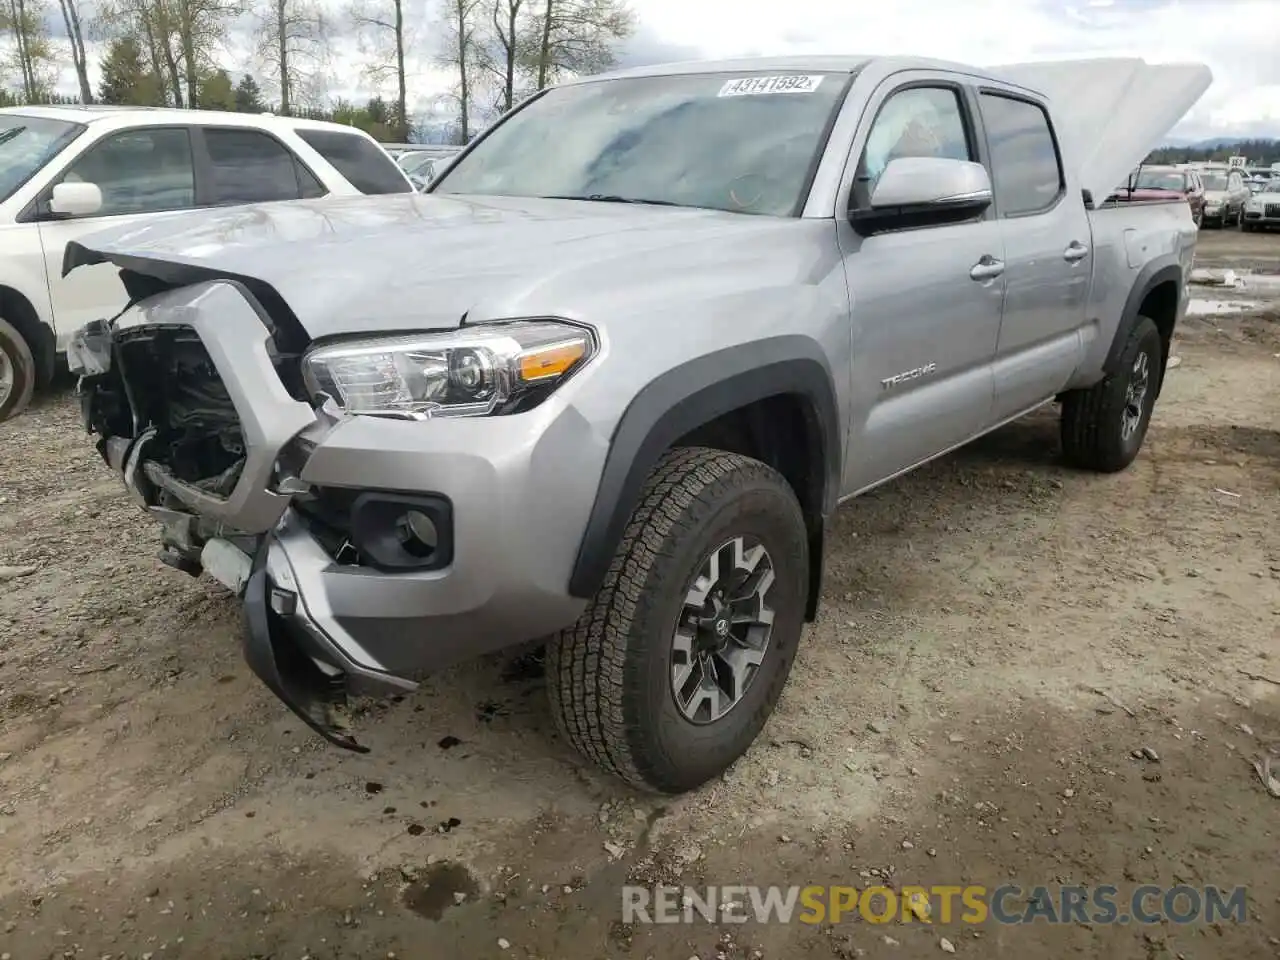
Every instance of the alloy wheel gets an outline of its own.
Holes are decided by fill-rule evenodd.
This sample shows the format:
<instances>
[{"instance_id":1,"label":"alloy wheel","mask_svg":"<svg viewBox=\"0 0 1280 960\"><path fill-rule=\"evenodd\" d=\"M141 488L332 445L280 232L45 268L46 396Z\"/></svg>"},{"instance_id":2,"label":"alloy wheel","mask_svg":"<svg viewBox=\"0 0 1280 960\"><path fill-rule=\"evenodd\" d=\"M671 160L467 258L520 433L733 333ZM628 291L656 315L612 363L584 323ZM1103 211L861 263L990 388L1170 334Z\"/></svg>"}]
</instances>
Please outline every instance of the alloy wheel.
<instances>
[{"instance_id":1,"label":"alloy wheel","mask_svg":"<svg viewBox=\"0 0 1280 960\"><path fill-rule=\"evenodd\" d=\"M755 678L769 646L775 614L767 599L775 580L774 562L763 544L753 538L741 536L722 543L704 559L686 594L673 639L670 674L672 695L682 716L697 725L717 721L740 703Z\"/></svg>"},{"instance_id":2,"label":"alloy wheel","mask_svg":"<svg viewBox=\"0 0 1280 960\"><path fill-rule=\"evenodd\" d=\"M1135 358L1126 392L1125 405L1122 415L1121 434L1123 441L1128 442L1140 428L1144 412L1146 396L1150 383L1150 365L1148 355L1145 351L1140 351Z\"/></svg>"}]
</instances>

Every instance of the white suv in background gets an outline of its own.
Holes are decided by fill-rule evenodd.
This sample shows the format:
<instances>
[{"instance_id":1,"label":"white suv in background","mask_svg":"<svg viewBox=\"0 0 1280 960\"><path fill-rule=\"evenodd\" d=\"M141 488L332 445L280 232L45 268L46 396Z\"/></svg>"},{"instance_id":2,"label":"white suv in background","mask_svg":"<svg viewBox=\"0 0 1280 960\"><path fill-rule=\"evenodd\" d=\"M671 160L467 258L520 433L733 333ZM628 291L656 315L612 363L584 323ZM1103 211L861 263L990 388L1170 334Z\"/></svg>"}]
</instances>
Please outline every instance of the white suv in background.
<instances>
[{"instance_id":1,"label":"white suv in background","mask_svg":"<svg viewBox=\"0 0 1280 960\"><path fill-rule=\"evenodd\" d=\"M0 421L17 414L28 404L33 389L48 383L72 334L89 321L121 310L127 299L116 268L107 264L82 268L69 277L61 276L65 244L108 226L204 208L341 195L408 193L414 186L371 136L344 125L276 116L168 109L71 106L0 108Z\"/></svg>"}]
</instances>

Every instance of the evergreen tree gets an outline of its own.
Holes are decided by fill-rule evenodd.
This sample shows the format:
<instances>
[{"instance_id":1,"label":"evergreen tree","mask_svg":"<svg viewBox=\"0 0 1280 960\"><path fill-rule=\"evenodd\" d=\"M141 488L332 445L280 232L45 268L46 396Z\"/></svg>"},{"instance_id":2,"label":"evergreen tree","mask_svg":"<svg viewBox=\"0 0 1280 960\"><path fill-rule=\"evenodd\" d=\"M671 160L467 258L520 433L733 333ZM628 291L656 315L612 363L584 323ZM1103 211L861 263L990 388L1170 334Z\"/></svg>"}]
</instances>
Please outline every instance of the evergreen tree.
<instances>
[{"instance_id":1,"label":"evergreen tree","mask_svg":"<svg viewBox=\"0 0 1280 960\"><path fill-rule=\"evenodd\" d=\"M230 76L226 70L219 68L201 78L198 88L199 93L198 104L201 109L232 111L236 109L236 96Z\"/></svg>"},{"instance_id":2,"label":"evergreen tree","mask_svg":"<svg viewBox=\"0 0 1280 960\"><path fill-rule=\"evenodd\" d=\"M235 110L247 113L260 113L266 111L267 107L262 98L261 88L252 75L246 73L234 90Z\"/></svg>"},{"instance_id":3,"label":"evergreen tree","mask_svg":"<svg viewBox=\"0 0 1280 960\"><path fill-rule=\"evenodd\" d=\"M107 53L101 64L102 75L98 95L100 102L107 104L150 106L162 106L165 102L161 85L158 78L148 69L139 45L133 37L125 36L112 41Z\"/></svg>"}]
</instances>

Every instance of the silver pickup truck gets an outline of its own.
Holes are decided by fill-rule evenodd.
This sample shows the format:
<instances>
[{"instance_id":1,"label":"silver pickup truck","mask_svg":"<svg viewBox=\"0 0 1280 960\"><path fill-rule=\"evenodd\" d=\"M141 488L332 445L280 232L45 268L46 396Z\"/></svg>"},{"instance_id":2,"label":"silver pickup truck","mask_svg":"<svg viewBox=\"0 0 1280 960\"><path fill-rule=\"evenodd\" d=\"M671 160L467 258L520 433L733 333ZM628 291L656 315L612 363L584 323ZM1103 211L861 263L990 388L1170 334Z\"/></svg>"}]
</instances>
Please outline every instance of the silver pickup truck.
<instances>
[{"instance_id":1,"label":"silver pickup truck","mask_svg":"<svg viewBox=\"0 0 1280 960\"><path fill-rule=\"evenodd\" d=\"M423 195L322 201L204 213L88 238L70 249L64 268L112 261L132 300L116 317L93 324L70 347L88 430L138 502L162 526L163 560L182 571L210 574L243 597L245 656L270 689L332 743L363 750L334 706L346 695L410 691L424 672L523 642L545 641L548 692L561 732L582 754L635 785L662 792L687 791L721 772L746 750L771 714L820 601L825 524L837 505L1045 404L1060 402L1064 456L1086 470L1120 471L1139 454L1184 304L1196 234L1186 202L1107 205L1111 189L1208 86L1205 68L1148 68L1141 60L981 70L923 60L843 57L678 64L585 79L538 93L473 142ZM1095 109L1058 112L1055 91L1076 90L1085 75Z\"/></svg>"}]
</instances>

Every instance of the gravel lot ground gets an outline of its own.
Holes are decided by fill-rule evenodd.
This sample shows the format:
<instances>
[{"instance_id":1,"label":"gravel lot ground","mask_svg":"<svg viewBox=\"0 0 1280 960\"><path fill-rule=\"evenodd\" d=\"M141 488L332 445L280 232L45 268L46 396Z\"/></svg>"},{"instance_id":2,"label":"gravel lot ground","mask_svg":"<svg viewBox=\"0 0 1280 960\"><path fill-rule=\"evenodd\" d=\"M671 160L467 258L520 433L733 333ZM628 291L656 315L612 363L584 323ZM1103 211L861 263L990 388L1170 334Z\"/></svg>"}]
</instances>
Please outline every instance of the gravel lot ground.
<instances>
[{"instance_id":1,"label":"gravel lot ground","mask_svg":"<svg viewBox=\"0 0 1280 960\"><path fill-rule=\"evenodd\" d=\"M834 527L823 617L808 633L778 712L753 750L720 783L671 802L636 795L582 766L554 736L533 659L486 660L432 679L403 702L365 708L357 721L373 753L350 756L315 739L253 678L239 657L236 608L216 584L188 579L156 562L154 533L78 432L73 398L56 395L0 430L0 566L37 568L0 584L0 949L7 960L52 957L538 957L553 960L935 956L947 948L971 957L1255 958L1280 954L1280 800L1269 796L1250 763L1280 746L1280 234L1205 231L1199 261L1253 272L1242 289L1196 291L1217 305L1186 323L1144 453L1131 470L1109 478L1070 472L1059 464L1054 411L1032 417L843 508ZM887 926L621 925L619 886L628 878L696 883L1087 883L1249 886L1249 923L1210 926ZM1147 746L1160 761L1132 757Z\"/></svg>"}]
</instances>

